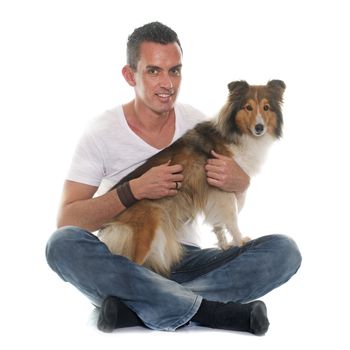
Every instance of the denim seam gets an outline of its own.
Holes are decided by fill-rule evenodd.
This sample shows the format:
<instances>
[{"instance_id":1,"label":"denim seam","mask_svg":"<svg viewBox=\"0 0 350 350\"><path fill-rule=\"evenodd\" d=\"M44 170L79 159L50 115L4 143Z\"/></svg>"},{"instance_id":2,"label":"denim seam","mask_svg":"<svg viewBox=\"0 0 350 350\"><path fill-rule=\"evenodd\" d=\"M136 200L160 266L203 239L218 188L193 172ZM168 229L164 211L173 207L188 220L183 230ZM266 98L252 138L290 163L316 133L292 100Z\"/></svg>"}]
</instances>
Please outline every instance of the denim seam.
<instances>
[{"instance_id":1,"label":"denim seam","mask_svg":"<svg viewBox=\"0 0 350 350\"><path fill-rule=\"evenodd\" d=\"M219 258L215 261L213 261L204 265L207 268L217 264L221 264L234 259L241 255L242 253L246 251L246 249L239 249L239 250L236 255L232 256L233 255L229 255L225 257ZM203 269L203 266L199 267L198 267L190 269L185 269L177 270L172 274L176 275L178 273L183 273L194 272L199 271ZM255 243L256 242L252 242L250 248L254 247Z\"/></svg>"},{"instance_id":2,"label":"denim seam","mask_svg":"<svg viewBox=\"0 0 350 350\"><path fill-rule=\"evenodd\" d=\"M217 260L217 261L209 263L205 265L209 267L217 263L228 262L225 260L231 260L236 258L248 250L247 248L251 249L255 247L258 240L259 239L255 240L255 239L247 243L247 245L240 248L235 256L230 255ZM173 274L188 272L194 272L202 269L204 267L196 267L198 268L179 270L178 270ZM270 236L264 236L267 237L271 238L274 240L278 239L277 238L275 234L273 238L272 235L268 235Z\"/></svg>"}]
</instances>

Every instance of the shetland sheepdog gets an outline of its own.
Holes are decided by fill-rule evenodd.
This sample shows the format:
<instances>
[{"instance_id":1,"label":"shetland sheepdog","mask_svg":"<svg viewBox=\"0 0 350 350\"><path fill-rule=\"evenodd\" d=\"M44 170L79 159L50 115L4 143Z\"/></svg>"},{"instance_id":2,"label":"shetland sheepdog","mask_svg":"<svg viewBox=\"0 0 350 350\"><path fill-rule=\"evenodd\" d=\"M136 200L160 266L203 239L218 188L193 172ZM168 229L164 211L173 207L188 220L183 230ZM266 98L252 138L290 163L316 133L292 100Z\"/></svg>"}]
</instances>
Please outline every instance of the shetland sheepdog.
<instances>
[{"instance_id":1,"label":"shetland sheepdog","mask_svg":"<svg viewBox=\"0 0 350 350\"><path fill-rule=\"evenodd\" d=\"M232 157L251 178L257 173L271 144L277 139L281 137L283 120L281 110L283 95L286 86L282 80L270 80L267 85L251 86L244 80L228 83L229 93L227 101L215 119L197 124L174 143L150 158L142 165L127 176L116 185L140 176L151 168L165 163L171 159L171 164L182 164L184 179L177 195L154 200L143 199L124 211L100 230L99 237L108 247L112 253L125 256L137 263L145 266L162 275L168 276L172 266L180 261L182 254L181 244L176 240L176 232L180 230L184 223L195 218L199 213L203 213L207 223L211 224L217 237L219 247L226 249L232 246L240 246L250 239L242 237L237 222L237 215L243 204L245 197L225 192L208 184L204 167L213 149L217 153ZM226 230L233 239L229 243L226 238Z\"/></svg>"}]
</instances>

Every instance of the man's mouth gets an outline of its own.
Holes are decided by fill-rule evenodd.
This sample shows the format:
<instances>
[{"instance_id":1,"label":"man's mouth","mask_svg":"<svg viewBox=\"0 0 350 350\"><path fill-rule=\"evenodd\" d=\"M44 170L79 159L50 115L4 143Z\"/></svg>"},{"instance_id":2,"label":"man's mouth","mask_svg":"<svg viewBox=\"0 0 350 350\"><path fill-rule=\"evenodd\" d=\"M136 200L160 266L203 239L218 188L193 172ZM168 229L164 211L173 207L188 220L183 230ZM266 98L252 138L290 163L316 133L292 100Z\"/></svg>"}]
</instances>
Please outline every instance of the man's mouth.
<instances>
[{"instance_id":1,"label":"man's mouth","mask_svg":"<svg viewBox=\"0 0 350 350\"><path fill-rule=\"evenodd\" d=\"M162 100L166 101L170 99L174 94L174 92L169 92L167 93L156 93L156 97L157 96Z\"/></svg>"},{"instance_id":2,"label":"man's mouth","mask_svg":"<svg viewBox=\"0 0 350 350\"><path fill-rule=\"evenodd\" d=\"M173 95L171 94L157 94L159 97L163 98L167 98Z\"/></svg>"}]
</instances>

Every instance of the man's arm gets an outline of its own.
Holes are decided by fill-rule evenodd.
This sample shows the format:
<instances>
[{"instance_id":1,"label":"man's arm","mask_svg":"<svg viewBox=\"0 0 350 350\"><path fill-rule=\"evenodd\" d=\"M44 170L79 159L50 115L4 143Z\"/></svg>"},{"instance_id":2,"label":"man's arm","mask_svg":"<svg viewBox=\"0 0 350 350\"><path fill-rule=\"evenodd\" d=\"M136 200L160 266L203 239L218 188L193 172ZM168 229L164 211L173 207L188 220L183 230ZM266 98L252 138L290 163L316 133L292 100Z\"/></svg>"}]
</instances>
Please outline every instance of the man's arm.
<instances>
[{"instance_id":1,"label":"man's arm","mask_svg":"<svg viewBox=\"0 0 350 350\"><path fill-rule=\"evenodd\" d=\"M121 203L115 191L108 192L101 196L93 198L93 196L97 190L97 187L71 181L65 181L63 190L61 203L58 215L57 226L60 227L70 225L81 227L91 232L95 231L125 209Z\"/></svg>"},{"instance_id":2,"label":"man's arm","mask_svg":"<svg viewBox=\"0 0 350 350\"><path fill-rule=\"evenodd\" d=\"M57 226L59 227L71 225L80 227L92 232L97 230L110 221L125 209L118 196L115 190L108 192L104 195L93 198L96 191L97 187L67 180L64 184L62 199L58 215ZM177 194L176 186L175 182L178 182L180 187L183 178L181 165L170 165L168 163L152 168L140 177L130 181L130 187L133 194L137 199L149 198L154 199Z\"/></svg>"}]
</instances>

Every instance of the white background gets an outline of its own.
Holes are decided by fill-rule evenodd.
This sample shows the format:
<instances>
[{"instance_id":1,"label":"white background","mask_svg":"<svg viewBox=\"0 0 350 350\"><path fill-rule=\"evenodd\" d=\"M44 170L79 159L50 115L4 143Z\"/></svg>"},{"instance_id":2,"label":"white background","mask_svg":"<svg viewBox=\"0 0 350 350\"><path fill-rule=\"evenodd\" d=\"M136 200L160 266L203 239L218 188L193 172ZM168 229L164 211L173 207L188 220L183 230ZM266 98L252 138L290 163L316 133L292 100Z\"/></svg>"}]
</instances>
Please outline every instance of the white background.
<instances>
[{"instance_id":1,"label":"white background","mask_svg":"<svg viewBox=\"0 0 350 350\"><path fill-rule=\"evenodd\" d=\"M348 164L350 122L349 83L349 11L345 6L347 1L281 1L265 0L169 2L155 0L111 1L22 1L0 1L0 92L1 212L1 304L0 312L2 349L38 348L69 349L150 348L208 346L251 349L276 349L315 348L322 345L339 349L348 348L349 281L349 175ZM125 62L126 39L134 28L154 20L162 21L177 31L184 50L183 84L179 100L190 103L208 114L214 114L226 100L226 84L233 80L245 79L252 84L263 84L274 78L283 79L287 85L284 109L285 127L284 138L275 145L261 174L252 182L246 204L240 219L241 230L253 237L271 233L286 233L296 240L303 255L303 264L298 274L288 283L263 298L268 306L271 330L263 337L193 327L170 333L135 329L106 335L94 329L91 304L72 287L64 283L47 267L44 257L45 243L55 228L55 219L63 181L77 140L88 121L105 110L132 98L132 91L122 79L121 69ZM210 233L205 233L205 241L211 241Z\"/></svg>"}]
</instances>

